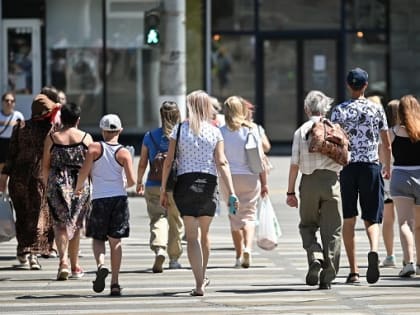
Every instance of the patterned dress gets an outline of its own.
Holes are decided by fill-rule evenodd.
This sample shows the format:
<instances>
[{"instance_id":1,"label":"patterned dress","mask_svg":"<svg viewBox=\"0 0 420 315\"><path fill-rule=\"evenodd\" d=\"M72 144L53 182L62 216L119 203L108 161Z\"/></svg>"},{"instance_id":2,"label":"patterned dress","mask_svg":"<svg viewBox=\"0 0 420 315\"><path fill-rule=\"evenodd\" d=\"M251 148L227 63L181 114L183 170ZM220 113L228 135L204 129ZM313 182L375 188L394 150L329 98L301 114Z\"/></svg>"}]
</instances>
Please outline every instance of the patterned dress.
<instances>
[{"instance_id":1,"label":"patterned dress","mask_svg":"<svg viewBox=\"0 0 420 315\"><path fill-rule=\"evenodd\" d=\"M51 123L47 120L36 121L30 120L17 124L13 130L9 150L9 154L4 168L1 173L9 175L9 182L8 186L10 195L15 209L16 221L17 255L22 255L28 253L33 253L48 254L52 247L54 236L51 218L46 198L45 190L42 180L41 163L43 154L44 140L51 128Z\"/></svg>"},{"instance_id":2,"label":"patterned dress","mask_svg":"<svg viewBox=\"0 0 420 315\"><path fill-rule=\"evenodd\" d=\"M72 239L75 231L83 226L84 220L90 208L90 188L89 181L86 180L82 194L79 196L74 196L74 191L77 181L78 173L85 159L87 148L83 141L86 136L86 133L82 140L78 143L67 145L58 144L53 142L51 150L51 155L50 168L48 180L47 195L48 202L54 221L54 225L58 228L66 229L68 238Z\"/></svg>"}]
</instances>

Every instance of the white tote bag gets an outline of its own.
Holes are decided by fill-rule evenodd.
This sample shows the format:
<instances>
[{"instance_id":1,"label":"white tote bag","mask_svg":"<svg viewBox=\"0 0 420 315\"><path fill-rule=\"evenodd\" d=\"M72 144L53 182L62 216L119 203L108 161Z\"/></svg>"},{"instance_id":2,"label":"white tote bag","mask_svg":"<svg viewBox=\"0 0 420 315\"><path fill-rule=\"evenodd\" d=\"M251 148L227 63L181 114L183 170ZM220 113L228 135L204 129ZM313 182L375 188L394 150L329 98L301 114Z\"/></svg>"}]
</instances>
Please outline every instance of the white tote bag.
<instances>
[{"instance_id":1,"label":"white tote bag","mask_svg":"<svg viewBox=\"0 0 420 315\"><path fill-rule=\"evenodd\" d=\"M10 199L6 194L0 193L0 242L5 242L10 240L15 237L16 233L15 228L15 222L13 214L13 208L12 203Z\"/></svg>"},{"instance_id":2,"label":"white tote bag","mask_svg":"<svg viewBox=\"0 0 420 315\"><path fill-rule=\"evenodd\" d=\"M257 174L259 174L264 171L262 158L263 154L261 151L261 147L257 137L253 132L251 128L248 133L245 145L245 150L247 159L247 163L252 173Z\"/></svg>"},{"instance_id":3,"label":"white tote bag","mask_svg":"<svg viewBox=\"0 0 420 315\"><path fill-rule=\"evenodd\" d=\"M268 196L260 199L258 207L258 217L257 240L257 244L261 249L268 250L273 250L278 244L278 240L282 233L281 229L271 202Z\"/></svg>"}]
</instances>

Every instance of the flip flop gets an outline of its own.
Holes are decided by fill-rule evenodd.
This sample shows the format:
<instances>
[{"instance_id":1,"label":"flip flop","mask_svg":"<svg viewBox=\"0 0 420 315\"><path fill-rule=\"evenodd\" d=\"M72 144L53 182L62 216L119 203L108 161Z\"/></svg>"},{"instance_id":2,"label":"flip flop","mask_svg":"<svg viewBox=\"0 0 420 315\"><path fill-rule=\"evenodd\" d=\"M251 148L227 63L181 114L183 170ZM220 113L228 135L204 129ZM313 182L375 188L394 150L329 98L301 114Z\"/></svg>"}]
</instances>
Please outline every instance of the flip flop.
<instances>
[{"instance_id":1,"label":"flip flop","mask_svg":"<svg viewBox=\"0 0 420 315\"><path fill-rule=\"evenodd\" d=\"M206 276L204 279L204 287L206 287L210 285L210 281L208 277Z\"/></svg>"},{"instance_id":2,"label":"flip flop","mask_svg":"<svg viewBox=\"0 0 420 315\"><path fill-rule=\"evenodd\" d=\"M346 280L346 284L356 284L360 283L360 279L359 281L360 276L359 273L349 273L349 274Z\"/></svg>"},{"instance_id":3,"label":"flip flop","mask_svg":"<svg viewBox=\"0 0 420 315\"><path fill-rule=\"evenodd\" d=\"M93 290L97 293L98 293L102 292L105 288L105 279L108 275L109 274L109 270L107 268L100 266L97 271L96 274L96 278L94 282L93 280Z\"/></svg>"},{"instance_id":4,"label":"flip flop","mask_svg":"<svg viewBox=\"0 0 420 315\"><path fill-rule=\"evenodd\" d=\"M375 252L369 252L368 255L368 267L366 276L367 280L368 283L372 284L377 282L380 276L378 254Z\"/></svg>"}]
</instances>

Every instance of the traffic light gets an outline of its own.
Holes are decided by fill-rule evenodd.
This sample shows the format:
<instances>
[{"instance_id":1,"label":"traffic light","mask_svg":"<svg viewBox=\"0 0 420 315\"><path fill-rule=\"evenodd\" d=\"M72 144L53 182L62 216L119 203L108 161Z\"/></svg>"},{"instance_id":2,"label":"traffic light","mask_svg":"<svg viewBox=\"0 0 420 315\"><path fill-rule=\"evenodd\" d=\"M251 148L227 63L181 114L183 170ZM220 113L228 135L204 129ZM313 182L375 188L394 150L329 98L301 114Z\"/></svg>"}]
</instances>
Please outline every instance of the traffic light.
<instances>
[{"instance_id":1,"label":"traffic light","mask_svg":"<svg viewBox=\"0 0 420 315\"><path fill-rule=\"evenodd\" d=\"M160 33L159 29L160 21L160 13L157 9L153 9L145 12L144 21L144 41L146 45L155 46L159 44L160 42Z\"/></svg>"}]
</instances>

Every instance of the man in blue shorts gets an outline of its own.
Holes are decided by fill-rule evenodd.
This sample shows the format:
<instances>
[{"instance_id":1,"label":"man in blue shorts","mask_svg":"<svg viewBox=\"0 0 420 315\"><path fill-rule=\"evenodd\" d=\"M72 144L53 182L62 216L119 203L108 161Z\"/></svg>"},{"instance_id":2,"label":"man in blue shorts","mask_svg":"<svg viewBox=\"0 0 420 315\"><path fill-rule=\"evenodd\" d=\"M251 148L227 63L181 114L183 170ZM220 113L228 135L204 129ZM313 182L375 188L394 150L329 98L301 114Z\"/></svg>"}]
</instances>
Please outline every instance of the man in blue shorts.
<instances>
[{"instance_id":1,"label":"man in blue shorts","mask_svg":"<svg viewBox=\"0 0 420 315\"><path fill-rule=\"evenodd\" d=\"M92 181L92 210L87 220L86 227L86 237L93 237L93 251L97 265L96 278L93 284L93 290L98 293L103 291L105 287L105 279L110 271L105 266L105 242L108 241L110 246L112 275L110 296L121 296L121 290L118 280L122 256L121 239L129 236L129 212L126 188L135 184L131 153L122 145L118 143L119 136L122 130L122 125L118 115L108 114L101 118L100 125L104 141L94 142L89 145L85 161L80 170L76 188L76 192L82 191L82 187L86 178L90 174Z\"/></svg>"},{"instance_id":2,"label":"man in blue shorts","mask_svg":"<svg viewBox=\"0 0 420 315\"><path fill-rule=\"evenodd\" d=\"M349 136L351 152L350 163L341 170L340 176L343 216L343 239L350 268L350 272L345 283L359 283L359 271L356 259L355 238L355 227L358 214L358 199L361 210L361 218L363 219L371 250L368 254L368 267L366 276L368 284L377 282L380 276L378 259L378 252L380 229L379 225L382 221L384 197L383 178L390 179L390 168L391 148L386 117L383 107L366 99L364 93L368 85L368 73L362 69L356 67L347 74L347 85L351 94L351 99L336 106L332 112L331 119L334 123L339 123ZM383 169L379 162L378 149L380 138L382 142L381 148L384 154Z\"/></svg>"}]
</instances>

